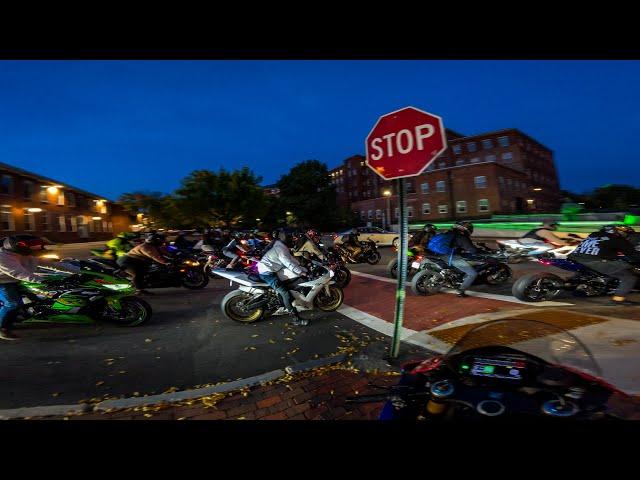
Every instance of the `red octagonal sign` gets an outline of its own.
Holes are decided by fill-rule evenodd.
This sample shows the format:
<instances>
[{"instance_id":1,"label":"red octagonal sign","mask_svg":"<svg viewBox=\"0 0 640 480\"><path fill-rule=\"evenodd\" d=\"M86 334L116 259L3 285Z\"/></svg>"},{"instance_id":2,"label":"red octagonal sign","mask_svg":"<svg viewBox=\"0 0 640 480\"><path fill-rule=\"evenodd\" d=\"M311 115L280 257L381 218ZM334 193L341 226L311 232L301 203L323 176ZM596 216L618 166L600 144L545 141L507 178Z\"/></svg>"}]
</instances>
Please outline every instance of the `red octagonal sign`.
<instances>
[{"instance_id":1,"label":"red octagonal sign","mask_svg":"<svg viewBox=\"0 0 640 480\"><path fill-rule=\"evenodd\" d=\"M429 113L413 107L407 107L380 117L368 136L366 142L366 164L386 180L419 175L447 148L445 133L441 117Z\"/></svg>"}]
</instances>

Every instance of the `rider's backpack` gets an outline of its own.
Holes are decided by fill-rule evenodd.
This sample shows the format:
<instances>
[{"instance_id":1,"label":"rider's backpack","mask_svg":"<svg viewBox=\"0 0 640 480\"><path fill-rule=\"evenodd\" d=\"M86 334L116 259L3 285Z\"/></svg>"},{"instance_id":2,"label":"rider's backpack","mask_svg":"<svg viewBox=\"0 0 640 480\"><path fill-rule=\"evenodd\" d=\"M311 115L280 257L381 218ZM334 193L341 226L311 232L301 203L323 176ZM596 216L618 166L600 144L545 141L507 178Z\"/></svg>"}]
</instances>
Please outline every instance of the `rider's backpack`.
<instances>
[{"instance_id":1,"label":"rider's backpack","mask_svg":"<svg viewBox=\"0 0 640 480\"><path fill-rule=\"evenodd\" d=\"M429 241L428 245L428 249L437 254L449 254L453 253L454 232L447 232L445 233L437 234Z\"/></svg>"}]
</instances>

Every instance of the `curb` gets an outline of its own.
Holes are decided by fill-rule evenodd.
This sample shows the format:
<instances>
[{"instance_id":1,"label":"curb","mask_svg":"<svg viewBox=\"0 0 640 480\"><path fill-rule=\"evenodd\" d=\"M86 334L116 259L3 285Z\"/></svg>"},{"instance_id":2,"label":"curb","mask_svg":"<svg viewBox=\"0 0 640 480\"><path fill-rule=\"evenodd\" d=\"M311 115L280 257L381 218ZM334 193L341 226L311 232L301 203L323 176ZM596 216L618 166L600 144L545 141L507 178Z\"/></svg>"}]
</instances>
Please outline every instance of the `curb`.
<instances>
[{"instance_id":1,"label":"curb","mask_svg":"<svg viewBox=\"0 0 640 480\"><path fill-rule=\"evenodd\" d=\"M343 362L349 357L345 353L333 356L304 362L251 377L204 388L167 393L143 397L132 397L121 399L103 401L95 405L84 404L70 405L53 405L0 410L0 420L20 419L38 417L65 416L71 414L81 414L148 405L194 399L218 393L224 393L258 385L281 378L292 373L298 373L319 367Z\"/></svg>"}]
</instances>

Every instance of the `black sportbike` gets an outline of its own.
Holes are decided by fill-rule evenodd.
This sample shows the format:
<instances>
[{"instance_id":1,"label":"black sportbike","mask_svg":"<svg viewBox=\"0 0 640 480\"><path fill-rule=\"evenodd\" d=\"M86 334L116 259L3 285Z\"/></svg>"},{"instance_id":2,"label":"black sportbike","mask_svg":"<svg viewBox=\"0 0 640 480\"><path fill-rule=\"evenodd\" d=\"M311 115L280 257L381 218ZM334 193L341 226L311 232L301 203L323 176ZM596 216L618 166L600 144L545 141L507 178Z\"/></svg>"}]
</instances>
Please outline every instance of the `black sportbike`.
<instances>
[{"instance_id":1,"label":"black sportbike","mask_svg":"<svg viewBox=\"0 0 640 480\"><path fill-rule=\"evenodd\" d=\"M361 251L356 255L355 255L343 245L335 245L332 250L341 258L344 263L353 263L357 264L362 263L367 263L375 266L381 260L381 255L378 250L377 246L374 241L370 240L360 241Z\"/></svg>"},{"instance_id":2,"label":"black sportbike","mask_svg":"<svg viewBox=\"0 0 640 480\"><path fill-rule=\"evenodd\" d=\"M420 263L419 270L413 278L411 285L412 291L419 295L427 295L436 293L444 288L459 289L466 273L450 265L448 261L438 256L425 256ZM473 284L482 284L497 285L508 281L512 275L510 267L504 263L502 255L495 255L491 253L482 253L474 255L470 255L465 258L479 274Z\"/></svg>"}]
</instances>

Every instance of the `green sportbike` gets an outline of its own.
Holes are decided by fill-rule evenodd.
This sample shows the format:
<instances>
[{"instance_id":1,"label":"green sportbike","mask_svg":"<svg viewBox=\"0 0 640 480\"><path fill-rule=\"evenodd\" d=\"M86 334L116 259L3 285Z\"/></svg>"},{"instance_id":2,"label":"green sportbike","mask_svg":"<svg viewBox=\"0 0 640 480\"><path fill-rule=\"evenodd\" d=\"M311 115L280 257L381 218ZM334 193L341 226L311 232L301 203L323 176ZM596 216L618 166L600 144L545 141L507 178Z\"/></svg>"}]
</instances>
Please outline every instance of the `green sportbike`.
<instances>
[{"instance_id":1,"label":"green sportbike","mask_svg":"<svg viewBox=\"0 0 640 480\"><path fill-rule=\"evenodd\" d=\"M78 261L81 271L76 274L54 274L43 276L42 283L21 282L20 286L23 296L23 303L15 323L29 324L37 323L76 324L90 324L103 321L126 327L139 326L149 321L152 315L152 309L148 303L133 295L135 290L130 281L88 268L83 265L84 261Z\"/></svg>"}]
</instances>

